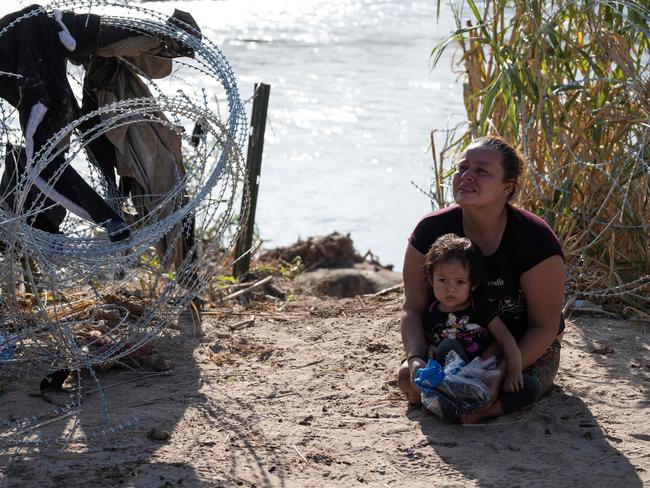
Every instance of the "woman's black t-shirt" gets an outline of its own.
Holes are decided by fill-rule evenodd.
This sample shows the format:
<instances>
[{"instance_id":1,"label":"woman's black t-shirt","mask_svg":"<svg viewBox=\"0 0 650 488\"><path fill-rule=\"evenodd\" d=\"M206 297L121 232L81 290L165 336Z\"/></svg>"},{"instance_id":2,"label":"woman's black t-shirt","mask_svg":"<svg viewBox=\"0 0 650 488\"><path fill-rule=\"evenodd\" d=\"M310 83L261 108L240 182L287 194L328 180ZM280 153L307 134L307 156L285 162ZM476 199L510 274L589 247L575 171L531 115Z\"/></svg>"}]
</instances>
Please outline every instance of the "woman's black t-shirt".
<instances>
[{"instance_id":1,"label":"woman's black t-shirt","mask_svg":"<svg viewBox=\"0 0 650 488\"><path fill-rule=\"evenodd\" d=\"M507 204L507 222L501 242L496 252L489 256L484 256L487 279L485 289L488 300L496 307L500 316L517 341L527 331L527 307L520 285L520 276L527 271L547 258L557 254L563 257L561 246L557 238L545 221L528 211L516 208ZM464 237L461 207L454 205L428 214L418 223L409 240L413 247L424 255L439 236L450 233ZM563 321L559 318L560 325L558 333L563 330Z\"/></svg>"}]
</instances>

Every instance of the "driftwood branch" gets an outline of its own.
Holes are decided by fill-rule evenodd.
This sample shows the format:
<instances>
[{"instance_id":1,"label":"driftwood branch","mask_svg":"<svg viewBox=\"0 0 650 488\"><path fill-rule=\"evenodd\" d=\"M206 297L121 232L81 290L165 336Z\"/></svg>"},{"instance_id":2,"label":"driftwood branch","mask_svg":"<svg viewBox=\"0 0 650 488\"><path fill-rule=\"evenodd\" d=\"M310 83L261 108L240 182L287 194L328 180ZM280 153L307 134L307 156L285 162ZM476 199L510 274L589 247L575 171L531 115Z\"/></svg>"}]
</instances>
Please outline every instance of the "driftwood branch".
<instances>
[{"instance_id":1,"label":"driftwood branch","mask_svg":"<svg viewBox=\"0 0 650 488\"><path fill-rule=\"evenodd\" d=\"M393 291L399 290L403 287L403 283L400 283L400 284L390 287L381 290L377 292L376 293L363 295L364 298L373 298L384 295Z\"/></svg>"},{"instance_id":2,"label":"driftwood branch","mask_svg":"<svg viewBox=\"0 0 650 488\"><path fill-rule=\"evenodd\" d=\"M255 288L257 288L269 282L273 279L273 276L268 276L261 280L254 283L246 288L233 293L225 297L223 300L224 301L235 298L248 292Z\"/></svg>"},{"instance_id":3,"label":"driftwood branch","mask_svg":"<svg viewBox=\"0 0 650 488\"><path fill-rule=\"evenodd\" d=\"M234 331L248 327L254 325L256 318L255 316L251 316L249 319L243 320L236 323L228 326L229 329L234 332Z\"/></svg>"}]
</instances>

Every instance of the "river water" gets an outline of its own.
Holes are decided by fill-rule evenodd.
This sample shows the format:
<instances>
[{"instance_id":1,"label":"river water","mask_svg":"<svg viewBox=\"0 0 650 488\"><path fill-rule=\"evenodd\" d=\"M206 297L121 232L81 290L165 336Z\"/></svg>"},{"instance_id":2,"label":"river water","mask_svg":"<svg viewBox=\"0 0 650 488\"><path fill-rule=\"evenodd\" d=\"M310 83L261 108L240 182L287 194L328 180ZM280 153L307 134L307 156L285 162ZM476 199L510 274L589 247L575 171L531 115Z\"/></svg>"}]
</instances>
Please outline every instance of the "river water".
<instances>
[{"instance_id":1,"label":"river water","mask_svg":"<svg viewBox=\"0 0 650 488\"><path fill-rule=\"evenodd\" d=\"M430 64L430 49L455 27L445 5L438 20L436 16L436 1L378 0L234 0L204 1L146 2L145 7L171 14L176 7L193 14L205 35L218 45L230 61L237 76L242 98L250 98L255 82L269 83L271 90L256 222L266 248L290 244L298 239L337 231L350 234L362 255L368 248L384 263L400 269L407 238L419 218L432 208L428 199L413 186L412 182L426 188L432 175L429 142L431 129L444 129L464 119L460 84L450 65L451 49L434 70Z\"/></svg>"},{"instance_id":2,"label":"river water","mask_svg":"<svg viewBox=\"0 0 650 488\"><path fill-rule=\"evenodd\" d=\"M178 6L194 14L205 33L215 41L229 59L239 79L242 96L247 99L256 81L271 84L271 92L256 222L266 247L290 244L298 238L333 232L350 233L359 251L371 250L384 262L401 268L406 239L419 218L431 208L429 199L415 189L412 182L426 188L432 175L429 142L431 129L445 129L464 118L461 86L451 68L451 50L433 71L430 60L431 48L455 27L447 9L436 19L436 2L394 0L390 1L308 0L231 0L214 2L179 2ZM160 3L156 8L167 8L170 4Z\"/></svg>"}]
</instances>

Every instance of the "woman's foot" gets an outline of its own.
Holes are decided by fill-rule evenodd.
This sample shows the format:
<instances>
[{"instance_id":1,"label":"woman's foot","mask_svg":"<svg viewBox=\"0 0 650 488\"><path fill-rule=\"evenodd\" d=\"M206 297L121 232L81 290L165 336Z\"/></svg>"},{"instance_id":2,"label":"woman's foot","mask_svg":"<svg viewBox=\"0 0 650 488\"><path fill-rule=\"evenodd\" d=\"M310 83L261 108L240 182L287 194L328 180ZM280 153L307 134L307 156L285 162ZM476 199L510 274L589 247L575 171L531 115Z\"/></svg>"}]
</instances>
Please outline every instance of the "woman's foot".
<instances>
[{"instance_id":1,"label":"woman's foot","mask_svg":"<svg viewBox=\"0 0 650 488\"><path fill-rule=\"evenodd\" d=\"M485 418L487 418L480 412L478 413L474 412L476 413L471 413L465 414L460 416L460 420L461 424L465 425L474 424L478 423Z\"/></svg>"},{"instance_id":2,"label":"woman's foot","mask_svg":"<svg viewBox=\"0 0 650 488\"><path fill-rule=\"evenodd\" d=\"M503 412L499 401L496 401L486 408L481 410L464 414L460 416L460 421L463 425L470 424L475 424L485 419L499 416L503 414Z\"/></svg>"}]
</instances>

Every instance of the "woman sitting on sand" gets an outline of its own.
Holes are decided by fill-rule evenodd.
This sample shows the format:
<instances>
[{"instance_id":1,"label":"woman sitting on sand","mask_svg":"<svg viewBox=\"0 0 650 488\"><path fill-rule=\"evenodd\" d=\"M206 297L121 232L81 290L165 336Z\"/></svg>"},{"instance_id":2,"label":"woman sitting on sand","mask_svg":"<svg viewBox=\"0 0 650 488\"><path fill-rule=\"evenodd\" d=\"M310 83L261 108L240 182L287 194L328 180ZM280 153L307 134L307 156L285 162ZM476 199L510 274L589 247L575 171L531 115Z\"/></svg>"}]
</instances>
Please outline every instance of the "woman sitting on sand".
<instances>
[{"instance_id":1,"label":"woman sitting on sand","mask_svg":"<svg viewBox=\"0 0 650 488\"><path fill-rule=\"evenodd\" d=\"M491 404L479 411L465 415L461 420L467 424L521 409L533 403L550 390L559 366L561 336L565 325L561 314L564 285L564 262L561 247L554 233L542 219L509 203L517 190L517 182L523 167L522 159L513 147L498 137L485 137L472 142L461 155L453 181L453 195L457 204L426 215L418 224L409 239L403 268L404 296L401 318L402 342L407 356L398 373L398 385L412 404L420 404L420 392L413 382L415 372L426 365L428 345L423 322L424 313L432 301L431 288L424 271L424 257L432 244L442 235L449 233L468 238L480 249L485 261L488 297L498 308L500 315L515 338L521 351L524 387L516 392L501 391Z\"/></svg>"}]
</instances>

